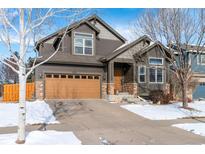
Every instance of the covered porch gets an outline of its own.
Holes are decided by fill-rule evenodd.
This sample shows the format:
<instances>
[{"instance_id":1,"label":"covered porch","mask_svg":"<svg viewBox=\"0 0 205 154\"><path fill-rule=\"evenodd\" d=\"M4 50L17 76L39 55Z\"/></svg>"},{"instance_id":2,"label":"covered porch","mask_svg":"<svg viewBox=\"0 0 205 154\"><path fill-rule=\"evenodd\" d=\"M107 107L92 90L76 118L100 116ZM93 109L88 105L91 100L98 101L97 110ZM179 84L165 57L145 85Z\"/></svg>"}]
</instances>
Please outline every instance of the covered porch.
<instances>
[{"instance_id":1,"label":"covered porch","mask_svg":"<svg viewBox=\"0 0 205 154\"><path fill-rule=\"evenodd\" d=\"M137 91L136 74L136 67L134 62L129 60L125 61L125 59L122 60L124 61L117 60L119 61L110 61L108 64L108 68L107 89L107 93L108 97L115 95L131 95L135 96L137 95Z\"/></svg>"}]
</instances>

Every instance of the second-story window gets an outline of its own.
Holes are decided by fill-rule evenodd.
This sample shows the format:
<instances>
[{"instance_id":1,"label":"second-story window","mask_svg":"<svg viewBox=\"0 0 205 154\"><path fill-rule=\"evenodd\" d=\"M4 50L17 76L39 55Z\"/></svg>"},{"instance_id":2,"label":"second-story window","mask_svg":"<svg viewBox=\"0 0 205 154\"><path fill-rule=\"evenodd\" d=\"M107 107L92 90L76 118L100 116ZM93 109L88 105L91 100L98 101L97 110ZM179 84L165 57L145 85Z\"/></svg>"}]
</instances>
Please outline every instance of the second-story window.
<instances>
[{"instance_id":1,"label":"second-story window","mask_svg":"<svg viewBox=\"0 0 205 154\"><path fill-rule=\"evenodd\" d=\"M93 34L81 33L75 32L74 35L74 54L79 55L93 55Z\"/></svg>"}]
</instances>

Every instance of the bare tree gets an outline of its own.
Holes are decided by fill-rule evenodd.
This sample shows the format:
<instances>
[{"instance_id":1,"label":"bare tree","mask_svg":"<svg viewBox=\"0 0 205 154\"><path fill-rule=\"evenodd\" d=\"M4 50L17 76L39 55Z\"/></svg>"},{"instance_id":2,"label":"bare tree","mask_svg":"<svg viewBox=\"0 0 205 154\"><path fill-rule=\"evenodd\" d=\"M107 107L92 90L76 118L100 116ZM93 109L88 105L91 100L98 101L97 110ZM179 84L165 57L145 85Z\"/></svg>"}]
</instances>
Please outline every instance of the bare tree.
<instances>
[{"instance_id":1,"label":"bare tree","mask_svg":"<svg viewBox=\"0 0 205 154\"><path fill-rule=\"evenodd\" d=\"M25 105L26 99L26 82L28 77L34 70L36 68L50 59L59 51L60 45L56 49L50 56L45 58L42 62L36 64L36 60L41 57L34 57L33 63L29 68L27 64L27 57L31 50L34 51L36 50L34 45L36 41L36 39L40 38L44 34L49 32L51 26L55 26L54 22L58 23L57 20L61 20L65 19L66 24L73 22L79 19L84 16L89 12L88 9L55 9L49 8L51 9L0 9L0 38L1 40L7 48L7 56L1 56L0 58L1 62L10 68L16 73L18 74L19 82L19 109L18 128L18 132L17 143L25 143L25 133L26 111ZM18 50L19 58L14 54L13 43L16 41L18 45ZM63 39L66 35L68 31L69 26L67 26L60 36L62 38L59 45ZM9 60L10 55L15 61Z\"/></svg>"},{"instance_id":2,"label":"bare tree","mask_svg":"<svg viewBox=\"0 0 205 154\"><path fill-rule=\"evenodd\" d=\"M177 8L175 9L147 9L141 17L137 19L133 27L134 31L137 36L140 35L145 34L152 38L153 40L157 41L161 41L167 48L171 55L171 57L167 57L172 65L170 68L174 73L176 75L182 89L182 93L183 107L188 107L187 100L187 94L188 86L191 81L193 75L192 68L192 62L196 59L197 55L201 54L204 49L205 41L205 14L204 9L181 9ZM194 56L189 56L189 52L194 53ZM194 43L194 47L192 50L191 46L192 48Z\"/></svg>"},{"instance_id":3,"label":"bare tree","mask_svg":"<svg viewBox=\"0 0 205 154\"><path fill-rule=\"evenodd\" d=\"M1 79L2 83L17 83L18 81L18 74L13 71L10 67L8 67L2 63L1 64L1 69L0 67L1 71L1 76L0 81ZM10 59L8 60L12 62L7 62L15 68L15 69L19 68L17 66L13 64L13 63L17 62L11 57L7 58ZM14 52L15 56L19 57L17 52Z\"/></svg>"},{"instance_id":4,"label":"bare tree","mask_svg":"<svg viewBox=\"0 0 205 154\"><path fill-rule=\"evenodd\" d=\"M0 65L0 84L2 84L5 80L4 67L4 66L1 62Z\"/></svg>"}]
</instances>

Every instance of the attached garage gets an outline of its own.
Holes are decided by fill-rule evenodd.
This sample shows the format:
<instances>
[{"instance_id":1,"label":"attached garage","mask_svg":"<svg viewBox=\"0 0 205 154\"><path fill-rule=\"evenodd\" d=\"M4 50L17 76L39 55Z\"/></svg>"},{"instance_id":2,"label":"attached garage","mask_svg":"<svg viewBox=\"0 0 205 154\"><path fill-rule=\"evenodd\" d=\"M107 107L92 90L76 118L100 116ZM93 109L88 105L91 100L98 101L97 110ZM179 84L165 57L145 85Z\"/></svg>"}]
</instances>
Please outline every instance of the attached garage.
<instances>
[{"instance_id":1,"label":"attached garage","mask_svg":"<svg viewBox=\"0 0 205 154\"><path fill-rule=\"evenodd\" d=\"M88 75L80 74L82 75L63 74L46 74L45 77L45 98L48 99L100 99L101 95L100 80L100 76L98 75Z\"/></svg>"},{"instance_id":2,"label":"attached garage","mask_svg":"<svg viewBox=\"0 0 205 154\"><path fill-rule=\"evenodd\" d=\"M193 94L193 99L205 99L205 82L202 82L198 85L197 86L194 91Z\"/></svg>"}]
</instances>

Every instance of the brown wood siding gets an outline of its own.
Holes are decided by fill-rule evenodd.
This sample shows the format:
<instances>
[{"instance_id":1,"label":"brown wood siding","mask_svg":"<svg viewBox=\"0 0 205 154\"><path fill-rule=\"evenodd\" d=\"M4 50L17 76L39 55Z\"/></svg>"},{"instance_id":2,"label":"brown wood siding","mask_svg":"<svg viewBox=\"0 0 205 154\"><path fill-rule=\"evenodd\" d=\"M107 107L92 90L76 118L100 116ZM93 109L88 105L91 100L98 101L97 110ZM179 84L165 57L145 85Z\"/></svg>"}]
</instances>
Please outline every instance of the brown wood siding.
<instances>
[{"instance_id":1,"label":"brown wood siding","mask_svg":"<svg viewBox=\"0 0 205 154\"><path fill-rule=\"evenodd\" d=\"M163 90L167 82L168 83L169 81L167 76L168 70L169 72L168 65L169 67L169 63L165 58L165 57L162 52L160 48L157 46L154 47L142 55L142 62L137 62L137 66L141 66L141 65L146 66L146 82L144 83L139 83L138 78L139 76L138 71L138 67L136 69L136 80L138 83L138 91L139 95L143 96L144 95L149 95L150 91L155 90ZM150 83L149 80L149 68L153 66L149 64L149 58L151 57L164 58L164 62L162 66L158 66L164 69L164 73L163 76L164 79L163 83Z\"/></svg>"},{"instance_id":2,"label":"brown wood siding","mask_svg":"<svg viewBox=\"0 0 205 154\"><path fill-rule=\"evenodd\" d=\"M120 40L107 39L99 38L91 28L84 24L81 25L81 26L75 29L72 33L74 32L78 32L89 33L94 34L94 56L89 56L73 55L73 47L72 49L73 43L73 36L70 32L68 35L67 34L63 41L63 48L62 46L63 51L59 51L58 54L57 54L48 61L62 61L82 63L83 62L88 63L92 61L94 63L99 64L98 59L109 54L114 50L123 44ZM39 55L39 56L43 56L42 61L45 57L46 58L51 55L54 51L52 44L46 43L47 42L43 43L43 46L40 46ZM80 59L80 61L77 60Z\"/></svg>"},{"instance_id":3,"label":"brown wood siding","mask_svg":"<svg viewBox=\"0 0 205 154\"><path fill-rule=\"evenodd\" d=\"M46 99L99 99L100 97L100 89L101 91L100 84L100 76L92 75L63 75L56 74L49 76L48 74L46 78L45 79L45 89Z\"/></svg>"}]
</instances>

